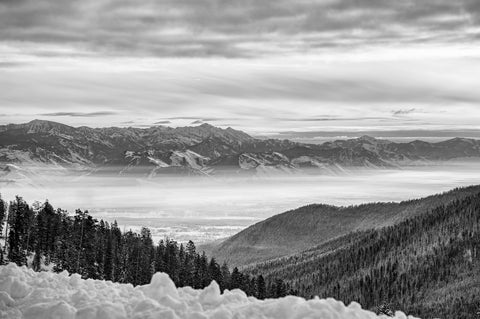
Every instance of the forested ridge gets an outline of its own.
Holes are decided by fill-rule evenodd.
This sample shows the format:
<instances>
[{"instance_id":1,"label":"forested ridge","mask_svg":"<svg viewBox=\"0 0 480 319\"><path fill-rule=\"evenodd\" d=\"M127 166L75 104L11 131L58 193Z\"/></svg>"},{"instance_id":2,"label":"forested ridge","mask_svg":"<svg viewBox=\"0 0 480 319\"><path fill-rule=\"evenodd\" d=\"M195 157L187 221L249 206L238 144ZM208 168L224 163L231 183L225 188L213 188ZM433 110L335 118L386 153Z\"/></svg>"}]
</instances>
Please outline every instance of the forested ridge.
<instances>
[{"instance_id":1,"label":"forested ridge","mask_svg":"<svg viewBox=\"0 0 480 319\"><path fill-rule=\"evenodd\" d=\"M239 267L287 256L307 250L323 243L327 243L333 239L350 234L357 231L365 231L395 225L404 220L424 213L440 205L447 205L455 200L480 193L480 186L467 187L454 189L450 191L422 198L399 202L385 202L346 206L335 206L320 204L311 204L270 217L247 228L220 243L205 248L207 254L215 257L221 261L226 260L231 264Z\"/></svg>"},{"instance_id":2,"label":"forested ridge","mask_svg":"<svg viewBox=\"0 0 480 319\"><path fill-rule=\"evenodd\" d=\"M157 244L153 243L149 228L142 228L140 233L130 231L122 232L116 222L110 223L96 220L87 211L77 210L73 216L60 209L54 209L50 203L46 202L42 205L29 206L22 198L18 196L8 204L0 198L0 234L6 234L4 246L0 248L0 264L14 262L19 265L27 265L37 271L47 268L56 272L66 271L79 274L84 278L108 280L136 285L148 284L155 272L166 272L178 287L189 286L196 288L205 288L214 279L222 290L239 288L249 295L262 299L268 297L280 297L292 293L282 280L271 277L266 282L262 275L251 276L241 272L235 267L232 272L226 263L219 265L214 258L209 258L203 253L197 252L195 245L191 240L185 245L169 239L162 240Z\"/></svg>"},{"instance_id":3,"label":"forested ridge","mask_svg":"<svg viewBox=\"0 0 480 319\"><path fill-rule=\"evenodd\" d=\"M352 233L298 254L255 265L243 270L253 275L263 273L267 279L280 276L300 295L308 298L317 295L321 297L332 297L345 302L357 301L365 307L374 310L383 305L423 318L479 318L480 304L480 193L454 201L447 205L441 205L422 214L385 228Z\"/></svg>"}]
</instances>

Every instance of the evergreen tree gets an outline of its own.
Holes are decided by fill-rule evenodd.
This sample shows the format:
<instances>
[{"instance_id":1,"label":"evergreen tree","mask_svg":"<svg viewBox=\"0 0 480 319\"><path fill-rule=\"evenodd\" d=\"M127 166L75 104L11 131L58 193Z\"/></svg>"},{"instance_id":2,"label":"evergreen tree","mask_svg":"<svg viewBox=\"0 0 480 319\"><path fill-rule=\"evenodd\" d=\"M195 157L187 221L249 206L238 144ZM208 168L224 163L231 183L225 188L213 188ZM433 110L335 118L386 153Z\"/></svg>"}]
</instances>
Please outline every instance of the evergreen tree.
<instances>
[{"instance_id":1,"label":"evergreen tree","mask_svg":"<svg viewBox=\"0 0 480 319\"><path fill-rule=\"evenodd\" d=\"M256 297L259 299L265 299L266 295L266 289L264 277L261 275L260 274L257 278L257 283L256 281L257 288Z\"/></svg>"},{"instance_id":2,"label":"evergreen tree","mask_svg":"<svg viewBox=\"0 0 480 319\"><path fill-rule=\"evenodd\" d=\"M8 243L8 258L11 262L15 262L19 265L26 265L26 253L29 248L30 240L30 236L33 212L25 201L21 197L17 196L15 201L11 202L9 208L8 220L7 222L9 226Z\"/></svg>"},{"instance_id":3,"label":"evergreen tree","mask_svg":"<svg viewBox=\"0 0 480 319\"><path fill-rule=\"evenodd\" d=\"M183 244L180 245L178 260L179 258L179 274L178 283L180 287L186 286L189 280L189 278L187 270L187 259L188 257L185 251Z\"/></svg>"},{"instance_id":4,"label":"evergreen tree","mask_svg":"<svg viewBox=\"0 0 480 319\"><path fill-rule=\"evenodd\" d=\"M236 289L241 288L242 284L242 279L243 281L241 274L238 269L236 266L231 273L230 285L230 289Z\"/></svg>"},{"instance_id":5,"label":"evergreen tree","mask_svg":"<svg viewBox=\"0 0 480 319\"><path fill-rule=\"evenodd\" d=\"M103 272L105 280L114 280L115 276L114 266L116 250L114 246L114 238L113 231L107 224L105 236L106 236L105 241L105 254L103 268Z\"/></svg>"},{"instance_id":6,"label":"evergreen tree","mask_svg":"<svg viewBox=\"0 0 480 319\"><path fill-rule=\"evenodd\" d=\"M3 231L6 214L6 204L2 199L0 193L0 237L4 237L6 240L6 234L4 235ZM0 243L0 265L4 264L4 248Z\"/></svg>"},{"instance_id":7,"label":"evergreen tree","mask_svg":"<svg viewBox=\"0 0 480 319\"><path fill-rule=\"evenodd\" d=\"M0 193L0 237L4 236L3 235L3 230L6 214L6 204L3 200Z\"/></svg>"},{"instance_id":8,"label":"evergreen tree","mask_svg":"<svg viewBox=\"0 0 480 319\"><path fill-rule=\"evenodd\" d=\"M200 258L200 286L198 287L205 287L209 285L211 281L208 270L208 259L204 251L202 254Z\"/></svg>"},{"instance_id":9,"label":"evergreen tree","mask_svg":"<svg viewBox=\"0 0 480 319\"><path fill-rule=\"evenodd\" d=\"M220 286L221 290L227 289L230 288L231 277L229 268L226 262L224 262L221 267L222 278L223 280L221 285Z\"/></svg>"},{"instance_id":10,"label":"evergreen tree","mask_svg":"<svg viewBox=\"0 0 480 319\"><path fill-rule=\"evenodd\" d=\"M211 257L208 267L208 281L215 281L220 285L218 286L223 286L223 279L222 272L220 267L216 261L215 258Z\"/></svg>"},{"instance_id":11,"label":"evergreen tree","mask_svg":"<svg viewBox=\"0 0 480 319\"><path fill-rule=\"evenodd\" d=\"M152 267L154 264L154 249L150 231L148 228L142 227L140 235L141 244L139 258L139 280L138 278L140 284L145 284L149 283L152 276L155 271L154 267Z\"/></svg>"},{"instance_id":12,"label":"evergreen tree","mask_svg":"<svg viewBox=\"0 0 480 319\"><path fill-rule=\"evenodd\" d=\"M155 256L155 271L158 272L166 272L167 267L166 266L165 262L166 258L165 257L166 253L166 249L164 240L160 240L157 246Z\"/></svg>"},{"instance_id":13,"label":"evergreen tree","mask_svg":"<svg viewBox=\"0 0 480 319\"><path fill-rule=\"evenodd\" d=\"M194 241L189 240L186 246L186 253L191 257L195 256L196 252L196 248L194 243L192 242Z\"/></svg>"},{"instance_id":14,"label":"evergreen tree","mask_svg":"<svg viewBox=\"0 0 480 319\"><path fill-rule=\"evenodd\" d=\"M112 280L116 282L120 280L122 272L121 271L124 267L122 256L121 252L123 251L123 245L122 234L115 220L111 227L111 232L112 254Z\"/></svg>"}]
</instances>

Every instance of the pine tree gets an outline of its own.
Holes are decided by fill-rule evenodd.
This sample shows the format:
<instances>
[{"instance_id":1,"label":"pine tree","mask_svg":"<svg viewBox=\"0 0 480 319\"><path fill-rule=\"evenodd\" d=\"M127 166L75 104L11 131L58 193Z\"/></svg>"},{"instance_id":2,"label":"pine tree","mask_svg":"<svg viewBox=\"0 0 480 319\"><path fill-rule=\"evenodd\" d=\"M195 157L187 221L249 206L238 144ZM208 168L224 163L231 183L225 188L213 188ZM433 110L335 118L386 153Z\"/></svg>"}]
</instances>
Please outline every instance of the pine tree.
<instances>
[{"instance_id":1,"label":"pine tree","mask_svg":"<svg viewBox=\"0 0 480 319\"><path fill-rule=\"evenodd\" d=\"M155 257L155 271L158 272L165 272L167 268L165 263L165 259L166 249L164 240L160 240L156 248Z\"/></svg>"},{"instance_id":2,"label":"pine tree","mask_svg":"<svg viewBox=\"0 0 480 319\"><path fill-rule=\"evenodd\" d=\"M220 286L221 290L227 289L230 288L230 277L231 277L229 268L226 262L224 262L221 267L222 278L223 280L221 285Z\"/></svg>"},{"instance_id":3,"label":"pine tree","mask_svg":"<svg viewBox=\"0 0 480 319\"><path fill-rule=\"evenodd\" d=\"M85 278L99 279L99 266L97 262L97 252L95 248L97 246L96 237L96 232L95 228L96 220L94 220L92 216L88 215L88 211L85 212L86 217L84 221L84 231L82 247L83 267L83 274Z\"/></svg>"},{"instance_id":4,"label":"pine tree","mask_svg":"<svg viewBox=\"0 0 480 319\"><path fill-rule=\"evenodd\" d=\"M266 295L266 287L264 278L262 275L258 275L256 283L257 289L256 295L258 299L265 299Z\"/></svg>"},{"instance_id":5,"label":"pine tree","mask_svg":"<svg viewBox=\"0 0 480 319\"><path fill-rule=\"evenodd\" d=\"M6 237L7 237L6 232L4 236L3 231L3 230L6 214L6 204L2 199L0 193L0 237L4 237L6 243ZM0 265L4 264L4 248L0 243Z\"/></svg>"},{"instance_id":6,"label":"pine tree","mask_svg":"<svg viewBox=\"0 0 480 319\"><path fill-rule=\"evenodd\" d=\"M140 239L141 243L139 255L140 256L139 265L139 283L144 284L149 283L155 269L152 270L152 263L154 263L154 252L153 243L150 230L148 228L142 227L140 235Z\"/></svg>"},{"instance_id":7,"label":"pine tree","mask_svg":"<svg viewBox=\"0 0 480 319\"><path fill-rule=\"evenodd\" d=\"M123 243L121 230L120 230L116 221L115 220L111 227L112 249L112 280L116 282L120 281L121 270L124 268L123 261L121 254L123 247Z\"/></svg>"},{"instance_id":8,"label":"pine tree","mask_svg":"<svg viewBox=\"0 0 480 319\"><path fill-rule=\"evenodd\" d=\"M3 235L3 229L6 213L6 204L1 197L1 193L0 196L0 237L4 236ZM1 250L1 246L0 248Z\"/></svg>"},{"instance_id":9,"label":"pine tree","mask_svg":"<svg viewBox=\"0 0 480 319\"><path fill-rule=\"evenodd\" d=\"M33 212L27 204L21 197L17 196L15 200L9 205L8 223L9 227L8 242L8 258L11 262L15 262L19 265L26 265L26 256L29 246L30 234Z\"/></svg>"},{"instance_id":10,"label":"pine tree","mask_svg":"<svg viewBox=\"0 0 480 319\"><path fill-rule=\"evenodd\" d=\"M211 281L208 270L208 259L204 251L202 254L200 258L200 289L209 285Z\"/></svg>"},{"instance_id":11,"label":"pine tree","mask_svg":"<svg viewBox=\"0 0 480 319\"><path fill-rule=\"evenodd\" d=\"M187 271L187 262L188 262L186 253L183 244L180 245L179 254L179 268L180 266L179 272L178 285L181 287L186 286L189 278Z\"/></svg>"},{"instance_id":12,"label":"pine tree","mask_svg":"<svg viewBox=\"0 0 480 319\"><path fill-rule=\"evenodd\" d=\"M116 252L116 250L114 246L114 239L113 230L107 227L106 234L105 256L103 268L103 272L105 280L114 280L114 256Z\"/></svg>"},{"instance_id":13,"label":"pine tree","mask_svg":"<svg viewBox=\"0 0 480 319\"><path fill-rule=\"evenodd\" d=\"M242 277L237 267L235 267L232 272L231 275L230 285L230 289L236 289L241 288L242 284Z\"/></svg>"},{"instance_id":14,"label":"pine tree","mask_svg":"<svg viewBox=\"0 0 480 319\"><path fill-rule=\"evenodd\" d=\"M165 249L166 249L165 259L166 267L166 271L174 282L178 282L179 269L178 250L178 243L172 240L168 239L166 241L166 245Z\"/></svg>"},{"instance_id":15,"label":"pine tree","mask_svg":"<svg viewBox=\"0 0 480 319\"><path fill-rule=\"evenodd\" d=\"M34 257L32 263L32 269L35 271L40 271L41 269L41 252L39 249L39 245L37 245L35 250Z\"/></svg>"},{"instance_id":16,"label":"pine tree","mask_svg":"<svg viewBox=\"0 0 480 319\"><path fill-rule=\"evenodd\" d=\"M192 242L194 241L189 240L186 246L186 252L188 256L194 257L196 253L196 248L194 243Z\"/></svg>"},{"instance_id":17,"label":"pine tree","mask_svg":"<svg viewBox=\"0 0 480 319\"><path fill-rule=\"evenodd\" d=\"M216 261L215 258L211 257L208 267L208 281L216 281L219 286L223 286L223 279L222 272L220 267Z\"/></svg>"}]
</instances>

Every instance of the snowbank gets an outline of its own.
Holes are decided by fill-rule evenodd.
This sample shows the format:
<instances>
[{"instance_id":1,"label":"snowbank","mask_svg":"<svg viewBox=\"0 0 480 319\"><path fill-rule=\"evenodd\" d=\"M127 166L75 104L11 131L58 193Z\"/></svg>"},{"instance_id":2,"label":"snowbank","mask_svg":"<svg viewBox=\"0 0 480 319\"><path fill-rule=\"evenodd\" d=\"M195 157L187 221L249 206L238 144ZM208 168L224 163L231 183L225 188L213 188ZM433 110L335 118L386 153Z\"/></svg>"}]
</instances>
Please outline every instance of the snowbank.
<instances>
[{"instance_id":1,"label":"snowbank","mask_svg":"<svg viewBox=\"0 0 480 319\"><path fill-rule=\"evenodd\" d=\"M309 318L332 319L354 319L381 318L370 312L363 310L358 304L353 303L347 307L342 303L332 299L321 300L317 299L307 301L298 297L288 297L263 301L247 296L240 290L226 291L221 295L218 285L214 282L204 290L195 290L189 287L177 289L167 275L162 273L155 274L150 284L134 288L131 284L121 284L96 280L82 280L78 274L41 272L37 273L27 268L11 264L0 267L0 318L70 319L153 318L171 319L180 318L203 319L221 319L234 318L239 319L268 318L283 319ZM403 313L397 312L395 319L408 318Z\"/></svg>"}]
</instances>

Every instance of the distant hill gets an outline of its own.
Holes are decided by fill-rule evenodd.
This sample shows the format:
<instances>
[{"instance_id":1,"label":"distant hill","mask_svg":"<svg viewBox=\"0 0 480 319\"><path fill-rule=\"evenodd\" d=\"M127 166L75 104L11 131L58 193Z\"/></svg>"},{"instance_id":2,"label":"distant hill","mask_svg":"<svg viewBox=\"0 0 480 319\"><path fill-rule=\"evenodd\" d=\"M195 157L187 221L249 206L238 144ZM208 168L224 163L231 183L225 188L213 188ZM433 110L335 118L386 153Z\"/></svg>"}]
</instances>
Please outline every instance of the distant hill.
<instances>
[{"instance_id":1,"label":"distant hill","mask_svg":"<svg viewBox=\"0 0 480 319\"><path fill-rule=\"evenodd\" d=\"M419 318L448 318L463 319L478 318L480 294L480 186L451 191L449 193L410 203L399 204L406 206L416 203L424 207L401 222L387 227L356 231L298 253L251 266L244 269L247 273L254 275L259 273L266 274L266 278L281 277L300 295L308 298L317 295L321 297L333 297L348 304L352 301L358 302L367 308L374 310L381 305L387 305L391 309L404 311Z\"/></svg>"},{"instance_id":2,"label":"distant hill","mask_svg":"<svg viewBox=\"0 0 480 319\"><path fill-rule=\"evenodd\" d=\"M397 224L405 220L422 214L435 207L455 201L480 192L480 185L466 188L460 188L442 194L430 196L425 198L397 203L374 203L345 207L322 205L309 205L274 216L249 227L222 242L202 247L209 254L221 261L226 260L230 265L241 266L266 261L270 259L291 255L311 248L348 234L352 232L376 229Z\"/></svg>"},{"instance_id":3,"label":"distant hill","mask_svg":"<svg viewBox=\"0 0 480 319\"><path fill-rule=\"evenodd\" d=\"M206 124L198 126L173 128L164 126L155 126L148 128L122 128L114 127L102 128L74 127L50 121L34 120L23 124L0 125L0 164L2 169L11 164L10 171L19 169L18 174L26 174L25 167L39 165L99 173L130 174L141 174L151 177L161 174L194 174L205 175L220 174L225 171L252 174L291 173L310 169L320 173L335 173L345 168L356 167L399 167L467 157L480 158L480 140L457 138L437 143L415 141L408 143L396 143L367 136L354 139L333 141L319 145L297 143L286 140L254 138L243 132L231 128L223 129ZM9 172L3 171L4 176Z\"/></svg>"}]
</instances>

